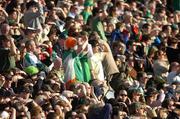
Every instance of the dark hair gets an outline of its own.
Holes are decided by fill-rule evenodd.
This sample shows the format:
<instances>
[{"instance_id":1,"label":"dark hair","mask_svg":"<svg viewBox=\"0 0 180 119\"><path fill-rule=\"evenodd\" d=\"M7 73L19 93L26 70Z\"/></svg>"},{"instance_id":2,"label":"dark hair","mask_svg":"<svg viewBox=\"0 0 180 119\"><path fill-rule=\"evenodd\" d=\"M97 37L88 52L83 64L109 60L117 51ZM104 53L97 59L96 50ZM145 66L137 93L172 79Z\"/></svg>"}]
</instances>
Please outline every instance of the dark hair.
<instances>
[{"instance_id":1,"label":"dark hair","mask_svg":"<svg viewBox=\"0 0 180 119\"><path fill-rule=\"evenodd\" d=\"M168 39L169 45L178 43L178 39L175 37L169 37Z\"/></svg>"},{"instance_id":2,"label":"dark hair","mask_svg":"<svg viewBox=\"0 0 180 119\"><path fill-rule=\"evenodd\" d=\"M149 27L151 25L147 23L143 25L142 28L143 29L145 29Z\"/></svg>"},{"instance_id":3,"label":"dark hair","mask_svg":"<svg viewBox=\"0 0 180 119\"><path fill-rule=\"evenodd\" d=\"M92 48L97 47L95 46L99 43L98 42L97 40L90 40L89 43L90 44L92 45Z\"/></svg>"},{"instance_id":4,"label":"dark hair","mask_svg":"<svg viewBox=\"0 0 180 119\"><path fill-rule=\"evenodd\" d=\"M150 35L143 35L142 38L143 41L147 41L151 39Z\"/></svg>"},{"instance_id":5,"label":"dark hair","mask_svg":"<svg viewBox=\"0 0 180 119\"><path fill-rule=\"evenodd\" d=\"M170 28L170 25L164 25L162 28L162 30L163 32L168 29L169 26Z\"/></svg>"},{"instance_id":6,"label":"dark hair","mask_svg":"<svg viewBox=\"0 0 180 119\"><path fill-rule=\"evenodd\" d=\"M0 37L1 41L5 41L3 42L9 41L9 40L8 36L4 35L0 35Z\"/></svg>"},{"instance_id":7,"label":"dark hair","mask_svg":"<svg viewBox=\"0 0 180 119\"><path fill-rule=\"evenodd\" d=\"M121 22L117 22L116 25L116 29L118 29L122 27L123 25L123 23Z\"/></svg>"},{"instance_id":8,"label":"dark hair","mask_svg":"<svg viewBox=\"0 0 180 119\"><path fill-rule=\"evenodd\" d=\"M109 8L109 15L113 17L114 12L116 11L116 7L114 6L113 6Z\"/></svg>"},{"instance_id":9,"label":"dark hair","mask_svg":"<svg viewBox=\"0 0 180 119\"><path fill-rule=\"evenodd\" d=\"M45 111L50 111L52 108L52 106L50 102L46 102L46 103L42 105L42 109Z\"/></svg>"},{"instance_id":10,"label":"dark hair","mask_svg":"<svg viewBox=\"0 0 180 119\"><path fill-rule=\"evenodd\" d=\"M59 116L54 112L49 112L47 116L47 119L55 119Z\"/></svg>"},{"instance_id":11,"label":"dark hair","mask_svg":"<svg viewBox=\"0 0 180 119\"><path fill-rule=\"evenodd\" d=\"M111 117L113 119L114 119L114 116L118 116L119 114L120 108L118 107L113 107L113 111Z\"/></svg>"},{"instance_id":12,"label":"dark hair","mask_svg":"<svg viewBox=\"0 0 180 119\"><path fill-rule=\"evenodd\" d=\"M141 71L137 73L137 78L139 81L141 77L144 77L142 76L146 73L142 71Z\"/></svg>"},{"instance_id":13,"label":"dark hair","mask_svg":"<svg viewBox=\"0 0 180 119\"><path fill-rule=\"evenodd\" d=\"M38 3L34 1L31 1L26 4L26 8L28 9L32 7L37 7L38 5Z\"/></svg>"},{"instance_id":14,"label":"dark hair","mask_svg":"<svg viewBox=\"0 0 180 119\"><path fill-rule=\"evenodd\" d=\"M27 42L26 40L25 47L27 48L35 41L32 40L28 40Z\"/></svg>"},{"instance_id":15,"label":"dark hair","mask_svg":"<svg viewBox=\"0 0 180 119\"><path fill-rule=\"evenodd\" d=\"M162 107L168 109L168 107L171 101L173 101L173 99L170 99L169 98L165 99L162 103Z\"/></svg>"}]
</instances>

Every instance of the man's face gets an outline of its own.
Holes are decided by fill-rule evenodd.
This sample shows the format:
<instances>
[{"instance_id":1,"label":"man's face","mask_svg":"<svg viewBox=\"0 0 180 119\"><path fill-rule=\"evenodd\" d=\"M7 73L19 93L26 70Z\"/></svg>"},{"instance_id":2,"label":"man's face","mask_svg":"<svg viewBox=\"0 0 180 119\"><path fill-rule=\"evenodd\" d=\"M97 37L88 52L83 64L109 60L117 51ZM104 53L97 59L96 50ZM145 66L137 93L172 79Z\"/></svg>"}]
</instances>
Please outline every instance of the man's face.
<instances>
[{"instance_id":1,"label":"man's face","mask_svg":"<svg viewBox=\"0 0 180 119\"><path fill-rule=\"evenodd\" d=\"M134 94L133 92L133 97L135 101L139 101L141 96L141 94L137 92L135 92Z\"/></svg>"},{"instance_id":2,"label":"man's face","mask_svg":"<svg viewBox=\"0 0 180 119\"><path fill-rule=\"evenodd\" d=\"M31 50L33 53L36 49L36 45L35 42L32 42L30 48L31 46Z\"/></svg>"},{"instance_id":3,"label":"man's face","mask_svg":"<svg viewBox=\"0 0 180 119\"><path fill-rule=\"evenodd\" d=\"M11 46L11 45L10 41L6 40L8 41L3 41L2 44L4 48L10 48Z\"/></svg>"},{"instance_id":4,"label":"man's face","mask_svg":"<svg viewBox=\"0 0 180 119\"><path fill-rule=\"evenodd\" d=\"M126 101L127 97L127 95L125 94L119 94L119 99L124 102Z\"/></svg>"},{"instance_id":5,"label":"man's face","mask_svg":"<svg viewBox=\"0 0 180 119\"><path fill-rule=\"evenodd\" d=\"M4 24L1 28L1 33L5 35L9 34L10 26L5 24L5 26Z\"/></svg>"},{"instance_id":6,"label":"man's face","mask_svg":"<svg viewBox=\"0 0 180 119\"><path fill-rule=\"evenodd\" d=\"M33 38L36 36L36 32L34 31L28 31L30 36Z\"/></svg>"},{"instance_id":7,"label":"man's face","mask_svg":"<svg viewBox=\"0 0 180 119\"><path fill-rule=\"evenodd\" d=\"M141 108L137 109L137 114L138 112L139 116L143 116L145 112L145 109L143 107L139 107Z\"/></svg>"},{"instance_id":8,"label":"man's face","mask_svg":"<svg viewBox=\"0 0 180 119\"><path fill-rule=\"evenodd\" d=\"M35 6L32 6L31 9L33 13L36 13L38 10L39 9Z\"/></svg>"},{"instance_id":9,"label":"man's face","mask_svg":"<svg viewBox=\"0 0 180 119\"><path fill-rule=\"evenodd\" d=\"M108 15L106 11L105 10L99 13L99 15L101 20L104 20Z\"/></svg>"}]
</instances>

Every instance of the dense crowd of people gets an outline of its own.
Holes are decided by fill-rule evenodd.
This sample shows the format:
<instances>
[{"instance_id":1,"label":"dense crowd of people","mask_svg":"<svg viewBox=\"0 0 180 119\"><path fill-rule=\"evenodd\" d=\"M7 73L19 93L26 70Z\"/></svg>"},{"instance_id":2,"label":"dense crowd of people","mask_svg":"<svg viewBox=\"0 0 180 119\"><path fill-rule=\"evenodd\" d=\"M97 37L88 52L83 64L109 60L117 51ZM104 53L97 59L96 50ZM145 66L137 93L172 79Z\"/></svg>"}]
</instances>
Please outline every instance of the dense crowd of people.
<instances>
[{"instance_id":1,"label":"dense crowd of people","mask_svg":"<svg viewBox=\"0 0 180 119\"><path fill-rule=\"evenodd\" d=\"M0 119L180 119L180 34L179 30L180 26L180 0L0 0Z\"/></svg>"}]
</instances>

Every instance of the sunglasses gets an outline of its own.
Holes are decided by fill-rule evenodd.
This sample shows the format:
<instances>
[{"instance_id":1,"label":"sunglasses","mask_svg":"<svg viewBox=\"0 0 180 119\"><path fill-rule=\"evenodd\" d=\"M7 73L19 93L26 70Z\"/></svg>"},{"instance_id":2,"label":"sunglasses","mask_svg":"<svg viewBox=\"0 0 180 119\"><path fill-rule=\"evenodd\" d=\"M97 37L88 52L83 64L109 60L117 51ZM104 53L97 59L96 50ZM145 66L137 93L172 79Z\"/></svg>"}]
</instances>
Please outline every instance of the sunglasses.
<instances>
[{"instance_id":1,"label":"sunglasses","mask_svg":"<svg viewBox=\"0 0 180 119\"><path fill-rule=\"evenodd\" d=\"M124 94L120 94L120 96L122 96L126 97L128 95Z\"/></svg>"}]
</instances>

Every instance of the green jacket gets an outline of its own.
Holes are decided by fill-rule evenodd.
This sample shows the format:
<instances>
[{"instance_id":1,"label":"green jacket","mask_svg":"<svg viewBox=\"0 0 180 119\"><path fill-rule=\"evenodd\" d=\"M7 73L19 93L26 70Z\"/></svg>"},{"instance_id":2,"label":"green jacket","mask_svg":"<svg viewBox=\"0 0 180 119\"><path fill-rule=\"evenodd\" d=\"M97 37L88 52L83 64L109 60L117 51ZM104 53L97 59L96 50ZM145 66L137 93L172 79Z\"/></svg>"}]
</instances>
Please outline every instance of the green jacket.
<instances>
[{"instance_id":1,"label":"green jacket","mask_svg":"<svg viewBox=\"0 0 180 119\"><path fill-rule=\"evenodd\" d=\"M108 41L107 40L107 38L106 38L103 25L100 19L98 18L100 17L98 17L94 19L92 23L92 30L97 32L102 40Z\"/></svg>"}]
</instances>

